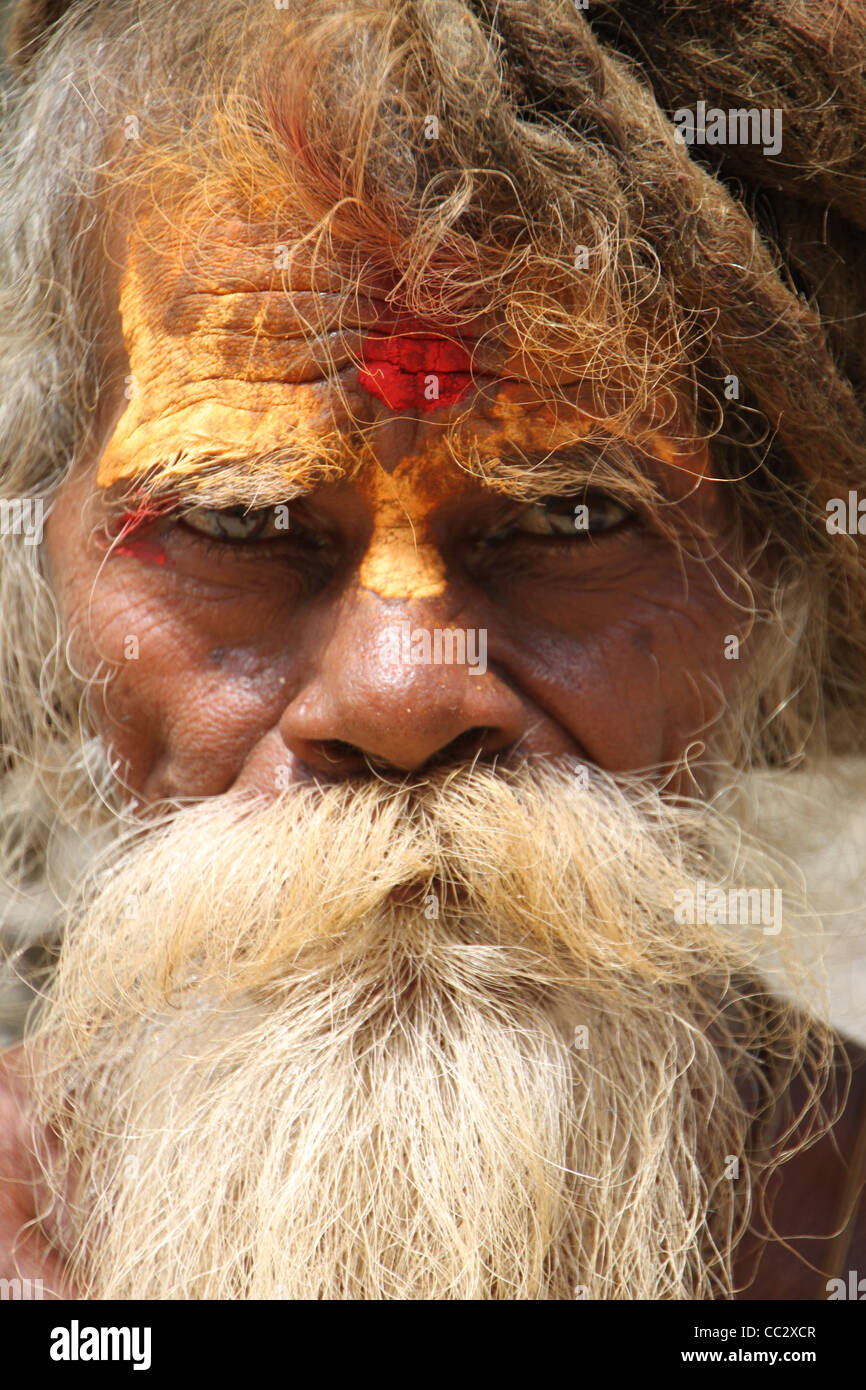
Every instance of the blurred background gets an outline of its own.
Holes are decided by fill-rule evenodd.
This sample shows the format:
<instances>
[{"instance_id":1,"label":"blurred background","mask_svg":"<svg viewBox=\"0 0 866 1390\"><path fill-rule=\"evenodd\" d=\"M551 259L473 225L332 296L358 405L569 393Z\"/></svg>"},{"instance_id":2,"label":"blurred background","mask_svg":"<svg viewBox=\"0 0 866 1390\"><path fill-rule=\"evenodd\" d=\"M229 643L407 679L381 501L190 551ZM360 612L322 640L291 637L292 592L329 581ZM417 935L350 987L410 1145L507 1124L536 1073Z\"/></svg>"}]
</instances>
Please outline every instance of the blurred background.
<instances>
[{"instance_id":1,"label":"blurred background","mask_svg":"<svg viewBox=\"0 0 866 1390\"><path fill-rule=\"evenodd\" d=\"M0 0L0 48L2 48L2 60L0 60L0 88L4 87L7 79L8 71L5 61L6 42L9 20L15 4L16 0Z\"/></svg>"}]
</instances>

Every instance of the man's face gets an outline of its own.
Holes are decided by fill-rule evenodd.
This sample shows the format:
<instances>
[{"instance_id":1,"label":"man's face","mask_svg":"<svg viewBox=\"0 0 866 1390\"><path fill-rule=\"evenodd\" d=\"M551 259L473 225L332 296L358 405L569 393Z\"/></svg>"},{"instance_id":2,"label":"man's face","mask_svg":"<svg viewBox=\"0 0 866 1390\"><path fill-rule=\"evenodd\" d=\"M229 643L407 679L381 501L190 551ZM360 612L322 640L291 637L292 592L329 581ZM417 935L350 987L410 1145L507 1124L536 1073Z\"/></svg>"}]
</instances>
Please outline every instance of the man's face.
<instances>
[{"instance_id":1,"label":"man's face","mask_svg":"<svg viewBox=\"0 0 866 1390\"><path fill-rule=\"evenodd\" d=\"M367 759L410 773L430 763L510 753L547 759L567 754L615 773L670 765L719 712L739 664L725 658L725 641L742 623L725 558L728 512L705 445L675 459L663 426L640 462L685 544L681 550L648 512L593 484L593 451L581 445L590 417L604 416L591 390L566 375L555 405L517 357L490 356L467 335L475 381L452 391L434 331L389 322L372 300L332 378L326 363L334 342L304 338L299 324L313 321L316 297L303 288L285 294L258 270L268 247L243 261L242 291L215 273L173 272L134 240L120 299L127 359L113 395L102 402L100 434L59 493L47 526L48 563L80 671L114 674L105 694L91 703L99 733L126 765L128 786L141 798L208 797L241 787L268 795L297 781L337 779L365 769ZM118 536L117 483L129 487L173 453L184 460L162 491L170 506L185 497L217 453L236 484L236 507L125 517L120 541L108 549L105 532ZM256 458L287 449L285 503L256 507ZM435 661L418 632L462 631L475 661ZM400 358L406 343L414 375L396 373L405 390L398 410L376 367L383 357ZM533 475L543 464L565 481L554 494L541 490ZM215 259L230 267L236 230ZM710 540L694 551L697 528Z\"/></svg>"},{"instance_id":2,"label":"man's face","mask_svg":"<svg viewBox=\"0 0 866 1390\"><path fill-rule=\"evenodd\" d=\"M229 235L205 272L176 271L133 241L120 298L126 352L89 449L60 491L46 530L48 561L77 671L90 681L91 715L139 799L195 798L131 845L119 834L111 870L87 885L68 927L42 1030L51 1060L40 1115L59 1142L53 1185L83 1194L71 1247L82 1287L104 1296L573 1296L700 1296L731 1284L715 1232L734 1230L743 1192L722 1181L724 1155L746 1153L745 1083L762 1043L762 1018L731 994L731 980L749 978L754 939L676 917L673 904L715 863L717 818L672 803L655 785L615 774L664 769L718 716L738 668L725 643L739 628L730 512L705 448L678 454L658 412L648 416L639 476L621 462L632 442L575 373L561 373L556 404L525 362L387 315L381 303L359 308L352 341L304 336L320 305L309 285L277 290ZM622 473L597 448L607 426ZM573 760L592 766L587 782L571 774ZM373 772L410 773L399 787Z\"/></svg>"}]
</instances>

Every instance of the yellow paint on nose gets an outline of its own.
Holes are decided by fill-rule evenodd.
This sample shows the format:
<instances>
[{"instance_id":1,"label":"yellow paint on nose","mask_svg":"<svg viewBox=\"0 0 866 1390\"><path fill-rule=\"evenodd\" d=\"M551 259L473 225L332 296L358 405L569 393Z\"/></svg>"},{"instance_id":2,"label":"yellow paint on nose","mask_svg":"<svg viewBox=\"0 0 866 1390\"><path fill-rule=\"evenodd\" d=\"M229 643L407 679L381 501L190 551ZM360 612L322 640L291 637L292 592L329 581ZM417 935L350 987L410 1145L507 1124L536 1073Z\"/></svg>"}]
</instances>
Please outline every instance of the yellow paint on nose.
<instances>
[{"instance_id":1,"label":"yellow paint on nose","mask_svg":"<svg viewBox=\"0 0 866 1390\"><path fill-rule=\"evenodd\" d=\"M359 486L373 513L373 531L360 567L360 584L386 599L419 599L440 595L446 587L444 564L437 548L429 539L428 518L437 501L429 489L410 480L402 469L392 476L376 465L359 478Z\"/></svg>"}]
</instances>

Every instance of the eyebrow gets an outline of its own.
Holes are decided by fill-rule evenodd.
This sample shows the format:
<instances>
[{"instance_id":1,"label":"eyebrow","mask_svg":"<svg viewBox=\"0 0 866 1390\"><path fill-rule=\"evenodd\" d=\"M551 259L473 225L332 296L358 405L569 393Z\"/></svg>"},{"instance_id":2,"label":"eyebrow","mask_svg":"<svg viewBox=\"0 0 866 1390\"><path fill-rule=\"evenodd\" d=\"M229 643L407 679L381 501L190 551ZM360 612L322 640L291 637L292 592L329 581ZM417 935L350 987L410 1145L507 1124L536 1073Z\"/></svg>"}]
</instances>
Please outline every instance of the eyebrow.
<instances>
[{"instance_id":1,"label":"eyebrow","mask_svg":"<svg viewBox=\"0 0 866 1390\"><path fill-rule=\"evenodd\" d=\"M224 508L244 506L250 509L276 505L308 495L320 487L347 477L344 463L335 452L289 447L260 453L251 452L237 457L203 453L178 453L147 466L108 489L108 501L122 506L147 504L156 506Z\"/></svg>"},{"instance_id":2,"label":"eyebrow","mask_svg":"<svg viewBox=\"0 0 866 1390\"><path fill-rule=\"evenodd\" d=\"M234 457L180 450L108 488L108 504L135 511L143 506L182 511L194 508L223 509L244 507L250 510L274 506L307 497L325 485L351 480L362 464L365 454L357 441L335 431L331 448L294 446ZM551 495L577 494L590 488L608 489L624 501L647 506L669 502L657 479L661 460L640 447L600 428L592 435L544 450L523 451L515 444L486 455L473 441L460 449L456 439L446 435L451 460L469 477L497 495L529 503Z\"/></svg>"},{"instance_id":3,"label":"eyebrow","mask_svg":"<svg viewBox=\"0 0 866 1390\"><path fill-rule=\"evenodd\" d=\"M600 429L596 435L543 450L524 451L512 445L501 452L485 458L478 450L470 451L469 457L454 459L465 471L496 493L521 501L532 502L548 496L578 494L593 488L611 491L622 500L644 505L661 505L670 500L660 484L660 467L663 461L640 447Z\"/></svg>"}]
</instances>

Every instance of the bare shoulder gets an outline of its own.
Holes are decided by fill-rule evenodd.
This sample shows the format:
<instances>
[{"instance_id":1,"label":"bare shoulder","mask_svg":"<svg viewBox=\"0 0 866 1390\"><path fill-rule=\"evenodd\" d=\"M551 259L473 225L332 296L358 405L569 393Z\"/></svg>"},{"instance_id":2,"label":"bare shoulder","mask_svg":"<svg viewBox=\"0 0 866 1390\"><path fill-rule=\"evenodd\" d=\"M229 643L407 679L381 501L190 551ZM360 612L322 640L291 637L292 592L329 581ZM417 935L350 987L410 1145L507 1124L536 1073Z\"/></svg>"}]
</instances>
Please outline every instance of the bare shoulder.
<instances>
[{"instance_id":1,"label":"bare shoulder","mask_svg":"<svg viewBox=\"0 0 866 1390\"><path fill-rule=\"evenodd\" d=\"M791 1299L825 1300L833 1296L849 1297L852 1270L866 1293L866 1051L840 1037L837 1049L838 1083L847 1090L846 1106L832 1128L817 1142L776 1173L761 1199L762 1217L738 1251L739 1298L764 1300ZM802 1089L795 1080L788 1097L789 1113L797 1114L805 1102ZM845 1281L846 1293L833 1295L840 1279Z\"/></svg>"},{"instance_id":2,"label":"bare shoulder","mask_svg":"<svg viewBox=\"0 0 866 1390\"><path fill-rule=\"evenodd\" d=\"M845 1268L835 1272L850 1281L851 1271L855 1272L858 1290L862 1281L861 1297L866 1298L866 1052L859 1048L848 1048L852 1069L851 1089L846 1114L848 1120L844 1154L847 1172L847 1199L842 1217L847 1220L839 1238L839 1250L843 1253L842 1264Z\"/></svg>"},{"instance_id":3,"label":"bare shoulder","mask_svg":"<svg viewBox=\"0 0 866 1390\"><path fill-rule=\"evenodd\" d=\"M22 1049L18 1047L0 1053L0 1280L22 1280L22 1287L17 1296L69 1297L70 1293L58 1257L51 1249L36 1221L37 1212L35 1167L30 1138L31 1133L22 1063Z\"/></svg>"}]
</instances>

